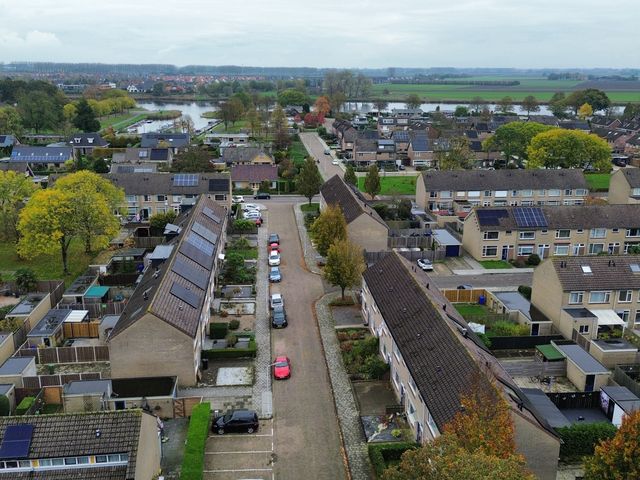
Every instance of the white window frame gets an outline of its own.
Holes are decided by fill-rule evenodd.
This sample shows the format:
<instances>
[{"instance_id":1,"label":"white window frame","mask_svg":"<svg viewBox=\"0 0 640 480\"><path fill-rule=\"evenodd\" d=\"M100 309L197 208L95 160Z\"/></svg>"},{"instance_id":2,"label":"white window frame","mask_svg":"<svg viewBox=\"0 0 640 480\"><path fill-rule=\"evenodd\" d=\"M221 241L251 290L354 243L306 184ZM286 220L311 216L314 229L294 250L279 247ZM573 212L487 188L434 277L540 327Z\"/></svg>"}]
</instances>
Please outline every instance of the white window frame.
<instances>
[{"instance_id":1,"label":"white window frame","mask_svg":"<svg viewBox=\"0 0 640 480\"><path fill-rule=\"evenodd\" d=\"M569 299L568 303L571 305L578 305L583 304L584 298L584 292L582 291L575 291L569 293Z\"/></svg>"},{"instance_id":2,"label":"white window frame","mask_svg":"<svg viewBox=\"0 0 640 480\"><path fill-rule=\"evenodd\" d=\"M589 292L589 303L592 304L606 304L610 303L611 299L611 291L593 291ZM599 295L601 294L603 296L602 300L596 300L594 299L594 295Z\"/></svg>"},{"instance_id":3,"label":"white window frame","mask_svg":"<svg viewBox=\"0 0 640 480\"><path fill-rule=\"evenodd\" d=\"M619 290L618 293L618 302L621 303L632 303L633 291L629 289L626 290Z\"/></svg>"}]
</instances>

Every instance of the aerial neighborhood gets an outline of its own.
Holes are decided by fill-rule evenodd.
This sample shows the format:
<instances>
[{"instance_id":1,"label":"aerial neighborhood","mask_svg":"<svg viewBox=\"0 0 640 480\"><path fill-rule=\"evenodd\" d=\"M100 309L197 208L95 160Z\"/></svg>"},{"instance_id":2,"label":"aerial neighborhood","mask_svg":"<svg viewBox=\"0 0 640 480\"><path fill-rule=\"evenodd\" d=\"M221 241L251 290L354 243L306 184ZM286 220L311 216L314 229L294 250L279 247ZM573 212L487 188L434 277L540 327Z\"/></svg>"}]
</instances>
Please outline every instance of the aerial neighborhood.
<instances>
[{"instance_id":1,"label":"aerial neighborhood","mask_svg":"<svg viewBox=\"0 0 640 480\"><path fill-rule=\"evenodd\" d=\"M308 69L15 63L0 66L0 479L416 479L633 479L640 470L637 432L640 427L640 91L627 103L611 85L622 82L635 88L638 79L531 70L526 76L423 69ZM478 87L478 96L437 101L415 92ZM519 90L521 84L541 85L540 100ZM489 86L505 94L481 99ZM627 448L632 458L617 458Z\"/></svg>"}]
</instances>

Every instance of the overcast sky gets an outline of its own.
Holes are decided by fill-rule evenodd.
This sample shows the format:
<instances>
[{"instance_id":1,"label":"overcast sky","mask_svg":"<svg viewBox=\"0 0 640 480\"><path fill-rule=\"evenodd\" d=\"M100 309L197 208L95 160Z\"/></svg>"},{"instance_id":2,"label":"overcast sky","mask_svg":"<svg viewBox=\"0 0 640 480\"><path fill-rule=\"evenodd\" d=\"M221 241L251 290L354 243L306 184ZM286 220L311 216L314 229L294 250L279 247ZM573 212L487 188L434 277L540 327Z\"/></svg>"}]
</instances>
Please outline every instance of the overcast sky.
<instances>
[{"instance_id":1,"label":"overcast sky","mask_svg":"<svg viewBox=\"0 0 640 480\"><path fill-rule=\"evenodd\" d=\"M152 63L222 65L344 67L432 66L537 68L542 67L640 67L639 5L637 0L324 0L295 0L0 0L0 61L32 60L39 61L122 63Z\"/></svg>"}]
</instances>

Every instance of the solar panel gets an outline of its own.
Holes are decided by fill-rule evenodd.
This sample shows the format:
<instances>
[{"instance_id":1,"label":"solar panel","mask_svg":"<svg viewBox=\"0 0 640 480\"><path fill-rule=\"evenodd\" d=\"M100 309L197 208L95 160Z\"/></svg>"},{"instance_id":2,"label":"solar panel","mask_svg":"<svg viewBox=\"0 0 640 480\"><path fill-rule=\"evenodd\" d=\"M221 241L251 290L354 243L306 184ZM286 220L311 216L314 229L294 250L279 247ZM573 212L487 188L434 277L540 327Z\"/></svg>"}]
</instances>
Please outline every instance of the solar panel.
<instances>
[{"instance_id":1,"label":"solar panel","mask_svg":"<svg viewBox=\"0 0 640 480\"><path fill-rule=\"evenodd\" d=\"M201 295L178 284L179 283L174 282L171 288L170 293L194 308L198 308L201 300Z\"/></svg>"},{"instance_id":2,"label":"solar panel","mask_svg":"<svg viewBox=\"0 0 640 480\"><path fill-rule=\"evenodd\" d=\"M542 209L529 207L520 207L514 209L513 212L516 223L519 227L547 227L548 225L543 213Z\"/></svg>"},{"instance_id":3,"label":"solar panel","mask_svg":"<svg viewBox=\"0 0 640 480\"><path fill-rule=\"evenodd\" d=\"M185 240L196 248L204 253L209 256L213 255L214 249L214 244L205 239L194 232L190 232L188 236L187 236Z\"/></svg>"},{"instance_id":4,"label":"solar panel","mask_svg":"<svg viewBox=\"0 0 640 480\"><path fill-rule=\"evenodd\" d=\"M501 210L503 209L495 210L491 210L477 209L476 214L480 224L483 226L500 226L500 219L503 218L508 217L508 213L507 210Z\"/></svg>"},{"instance_id":5,"label":"solar panel","mask_svg":"<svg viewBox=\"0 0 640 480\"><path fill-rule=\"evenodd\" d=\"M213 232L200 223L195 221L191 229L197 234L213 243L215 243L217 239L217 235Z\"/></svg>"},{"instance_id":6,"label":"solar panel","mask_svg":"<svg viewBox=\"0 0 640 480\"><path fill-rule=\"evenodd\" d=\"M203 252L191 244L187 242L182 242L179 251L184 255L205 268L209 270L212 268L214 259L212 255L207 255Z\"/></svg>"},{"instance_id":7,"label":"solar panel","mask_svg":"<svg viewBox=\"0 0 640 480\"><path fill-rule=\"evenodd\" d=\"M204 207L203 210L203 214L216 223L219 224L221 221L220 217L219 217L208 207Z\"/></svg>"},{"instance_id":8,"label":"solar panel","mask_svg":"<svg viewBox=\"0 0 640 480\"><path fill-rule=\"evenodd\" d=\"M120 173L134 173L134 167L132 166L118 166L117 168L117 172Z\"/></svg>"},{"instance_id":9,"label":"solar panel","mask_svg":"<svg viewBox=\"0 0 640 480\"><path fill-rule=\"evenodd\" d=\"M198 174L175 174L173 178L173 186L198 186Z\"/></svg>"},{"instance_id":10,"label":"solar panel","mask_svg":"<svg viewBox=\"0 0 640 480\"><path fill-rule=\"evenodd\" d=\"M5 432L0 449L0 459L11 459L28 458L30 446L34 429L33 425L27 424L23 424L19 425L13 425L7 426Z\"/></svg>"},{"instance_id":11,"label":"solar panel","mask_svg":"<svg viewBox=\"0 0 640 480\"><path fill-rule=\"evenodd\" d=\"M178 258L174 263L172 267L172 271L179 275L190 282L198 286L200 289L205 290L207 289L208 281L208 275L205 273L195 269L189 265L184 261Z\"/></svg>"}]
</instances>

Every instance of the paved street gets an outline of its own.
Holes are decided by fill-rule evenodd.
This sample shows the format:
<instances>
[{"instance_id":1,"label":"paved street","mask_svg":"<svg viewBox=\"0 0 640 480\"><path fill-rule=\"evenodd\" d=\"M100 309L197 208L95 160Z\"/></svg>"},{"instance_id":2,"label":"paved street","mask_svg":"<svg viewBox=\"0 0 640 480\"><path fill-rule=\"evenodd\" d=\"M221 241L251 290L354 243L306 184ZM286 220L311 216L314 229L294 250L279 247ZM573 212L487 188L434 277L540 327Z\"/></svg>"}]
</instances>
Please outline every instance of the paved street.
<instances>
[{"instance_id":1,"label":"paved street","mask_svg":"<svg viewBox=\"0 0 640 480\"><path fill-rule=\"evenodd\" d=\"M316 132L304 132L299 134L301 140L308 152L312 154L314 158L320 160L319 169L324 179L326 180L337 174L344 177L344 172L340 166L332 165L333 155L324 155L325 145Z\"/></svg>"},{"instance_id":2,"label":"paved street","mask_svg":"<svg viewBox=\"0 0 640 480\"><path fill-rule=\"evenodd\" d=\"M520 285L532 285L532 273L515 273L504 274L465 275L444 275L446 276L432 275L431 277L436 284L441 288L455 288L459 285L464 284L470 284L475 287L517 287Z\"/></svg>"},{"instance_id":3,"label":"paved street","mask_svg":"<svg viewBox=\"0 0 640 480\"><path fill-rule=\"evenodd\" d=\"M325 360L313 311L313 302L324 294L321 278L305 270L292 204L270 203L269 207L268 222L269 231L280 234L282 253L281 270L284 279L276 288L283 293L289 324L285 329L272 331L272 357L283 353L290 357L292 364L292 378L284 381L273 382L274 406L274 426L276 461L274 465L275 479L342 479L346 477L336 413Z\"/></svg>"}]
</instances>

